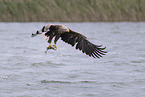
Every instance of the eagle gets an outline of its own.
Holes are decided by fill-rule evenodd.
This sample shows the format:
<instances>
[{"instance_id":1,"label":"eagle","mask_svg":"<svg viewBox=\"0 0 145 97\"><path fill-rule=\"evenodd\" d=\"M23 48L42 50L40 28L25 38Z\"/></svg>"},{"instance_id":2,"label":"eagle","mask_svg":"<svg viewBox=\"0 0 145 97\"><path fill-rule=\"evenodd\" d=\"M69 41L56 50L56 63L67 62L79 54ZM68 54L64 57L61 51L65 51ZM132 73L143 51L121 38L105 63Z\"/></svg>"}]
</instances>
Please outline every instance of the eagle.
<instances>
[{"instance_id":1,"label":"eagle","mask_svg":"<svg viewBox=\"0 0 145 97\"><path fill-rule=\"evenodd\" d=\"M40 34L43 34L44 38L45 36L47 41L48 41L49 45L46 49L45 54L49 49L53 49L56 50L57 48L56 44L60 37L65 43L71 44L69 45L73 46L76 46L76 49L78 49L87 55L91 56L89 57L99 58L106 54L108 52L103 50L107 47L102 47L102 45L96 45L90 42L84 35L74 31L63 25L57 24L59 25L55 24L48 24L50 25L43 26L41 30L37 31L35 32L37 33L32 33L32 36L30 37L33 37ZM54 41L54 45L52 47L51 42L54 37L55 37Z\"/></svg>"}]
</instances>

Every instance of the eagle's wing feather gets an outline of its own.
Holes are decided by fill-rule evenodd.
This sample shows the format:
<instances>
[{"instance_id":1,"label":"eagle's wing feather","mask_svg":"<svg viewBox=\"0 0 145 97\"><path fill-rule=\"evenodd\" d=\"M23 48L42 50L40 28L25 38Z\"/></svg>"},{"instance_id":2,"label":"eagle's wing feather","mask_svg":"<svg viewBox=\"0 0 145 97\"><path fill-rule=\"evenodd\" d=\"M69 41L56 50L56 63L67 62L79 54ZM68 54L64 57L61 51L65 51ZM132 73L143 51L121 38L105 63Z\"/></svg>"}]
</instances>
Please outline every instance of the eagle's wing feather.
<instances>
[{"instance_id":1,"label":"eagle's wing feather","mask_svg":"<svg viewBox=\"0 0 145 97\"><path fill-rule=\"evenodd\" d=\"M87 40L87 38L83 35L79 33L75 32L71 30L69 31L71 32L66 32L62 34L61 35L61 39L65 42L73 46L76 44L76 49L78 49L82 51L83 53L87 53L86 54L95 58L97 57L98 58L102 57L102 55L106 55L104 54L108 52L104 51L105 47L104 48L100 47L103 45L95 45Z\"/></svg>"}]
</instances>

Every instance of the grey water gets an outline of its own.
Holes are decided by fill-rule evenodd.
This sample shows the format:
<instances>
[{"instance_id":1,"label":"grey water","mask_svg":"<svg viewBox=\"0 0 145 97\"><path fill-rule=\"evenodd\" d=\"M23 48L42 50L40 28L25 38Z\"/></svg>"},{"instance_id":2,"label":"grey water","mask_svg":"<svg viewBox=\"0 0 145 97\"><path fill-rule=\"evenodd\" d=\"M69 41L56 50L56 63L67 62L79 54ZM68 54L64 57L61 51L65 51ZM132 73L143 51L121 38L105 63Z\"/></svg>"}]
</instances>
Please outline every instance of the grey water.
<instances>
[{"instance_id":1,"label":"grey water","mask_svg":"<svg viewBox=\"0 0 145 97\"><path fill-rule=\"evenodd\" d=\"M57 46L57 51L49 50L47 54L44 53L48 44L46 40L40 35L32 38L31 34L39 30L45 25L52 23L41 22L42 23L34 22L36 23L0 23L0 97L145 97L145 22L134 22L106 23L102 22L92 23L87 22L81 23L53 23L54 24L61 24L65 25L71 29L80 33L86 36L89 41L97 45L102 44L104 48L105 46L108 53L100 59L95 59L86 55L80 51L75 49L75 47L71 47L70 45L65 43L61 40L58 41Z\"/></svg>"}]
</instances>

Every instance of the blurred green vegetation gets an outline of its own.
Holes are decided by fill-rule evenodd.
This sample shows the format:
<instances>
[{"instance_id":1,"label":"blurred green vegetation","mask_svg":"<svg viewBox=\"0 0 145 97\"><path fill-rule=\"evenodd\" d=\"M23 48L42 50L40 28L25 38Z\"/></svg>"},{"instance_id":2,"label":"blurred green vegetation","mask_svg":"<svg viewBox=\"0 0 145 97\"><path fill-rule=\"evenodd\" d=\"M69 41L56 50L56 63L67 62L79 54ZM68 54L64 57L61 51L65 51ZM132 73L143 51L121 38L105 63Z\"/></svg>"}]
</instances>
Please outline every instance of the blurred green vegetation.
<instances>
[{"instance_id":1,"label":"blurred green vegetation","mask_svg":"<svg viewBox=\"0 0 145 97\"><path fill-rule=\"evenodd\" d=\"M145 0L0 0L0 21L3 22L40 22L38 21L45 22L96 22L105 21L103 22L112 21L145 21Z\"/></svg>"}]
</instances>

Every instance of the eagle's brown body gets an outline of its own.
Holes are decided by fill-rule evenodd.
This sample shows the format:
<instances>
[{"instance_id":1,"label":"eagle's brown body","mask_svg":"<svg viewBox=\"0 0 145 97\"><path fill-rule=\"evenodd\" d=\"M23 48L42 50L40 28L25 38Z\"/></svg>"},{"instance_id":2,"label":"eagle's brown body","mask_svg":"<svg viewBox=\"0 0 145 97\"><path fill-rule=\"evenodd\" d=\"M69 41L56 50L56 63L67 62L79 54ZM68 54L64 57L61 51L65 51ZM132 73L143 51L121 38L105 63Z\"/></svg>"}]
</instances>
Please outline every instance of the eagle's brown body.
<instances>
[{"instance_id":1,"label":"eagle's brown body","mask_svg":"<svg viewBox=\"0 0 145 97\"><path fill-rule=\"evenodd\" d=\"M48 26L43 26L43 28L39 31L38 31L34 34L31 35L33 36L37 36L35 35L40 34L44 33L44 34L48 39L49 47L48 45L47 50L50 49L57 49L56 44L56 43L61 36L61 40L62 40L67 43L73 46L76 44L76 49L78 49L82 51L83 53L87 53L86 54L95 58L97 57L98 58L102 57L102 55L106 55L104 54L108 52L104 51L105 48L102 48L101 45L99 46L92 43L88 41L86 37L83 35L79 33L75 32L71 30L67 27L63 25L46 25ZM55 46L54 44L54 47L51 46L51 42L53 38L54 37L55 37L54 42Z\"/></svg>"}]
</instances>

